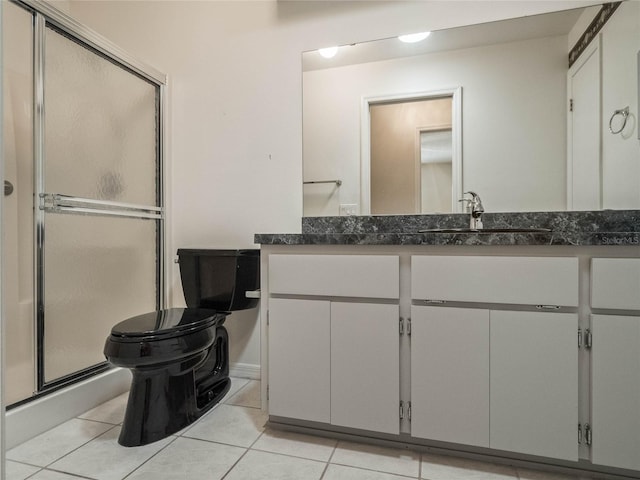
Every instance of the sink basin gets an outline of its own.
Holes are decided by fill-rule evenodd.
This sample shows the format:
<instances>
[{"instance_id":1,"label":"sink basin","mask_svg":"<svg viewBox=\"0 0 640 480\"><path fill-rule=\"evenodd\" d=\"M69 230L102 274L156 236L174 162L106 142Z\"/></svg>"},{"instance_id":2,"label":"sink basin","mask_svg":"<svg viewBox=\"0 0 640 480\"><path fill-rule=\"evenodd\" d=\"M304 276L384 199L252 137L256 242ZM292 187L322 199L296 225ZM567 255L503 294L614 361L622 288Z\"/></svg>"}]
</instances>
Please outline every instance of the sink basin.
<instances>
[{"instance_id":1,"label":"sink basin","mask_svg":"<svg viewBox=\"0 0 640 480\"><path fill-rule=\"evenodd\" d=\"M461 228L439 228L420 230L419 233L442 233L481 234L510 233L550 233L552 229L544 228L515 228L506 227L502 228L485 228L481 229Z\"/></svg>"}]
</instances>

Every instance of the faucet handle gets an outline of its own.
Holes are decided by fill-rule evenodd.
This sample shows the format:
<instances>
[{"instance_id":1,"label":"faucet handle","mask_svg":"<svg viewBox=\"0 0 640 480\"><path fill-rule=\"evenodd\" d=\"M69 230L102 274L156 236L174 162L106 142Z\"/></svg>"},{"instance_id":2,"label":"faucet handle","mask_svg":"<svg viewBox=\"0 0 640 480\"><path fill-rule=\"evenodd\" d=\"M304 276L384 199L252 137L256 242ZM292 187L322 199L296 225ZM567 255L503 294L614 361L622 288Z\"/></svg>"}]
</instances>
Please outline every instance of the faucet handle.
<instances>
[{"instance_id":1,"label":"faucet handle","mask_svg":"<svg viewBox=\"0 0 640 480\"><path fill-rule=\"evenodd\" d=\"M468 198L463 198L458 200L458 202L464 203L463 209L464 208L467 212L468 213L470 211L473 200Z\"/></svg>"}]
</instances>

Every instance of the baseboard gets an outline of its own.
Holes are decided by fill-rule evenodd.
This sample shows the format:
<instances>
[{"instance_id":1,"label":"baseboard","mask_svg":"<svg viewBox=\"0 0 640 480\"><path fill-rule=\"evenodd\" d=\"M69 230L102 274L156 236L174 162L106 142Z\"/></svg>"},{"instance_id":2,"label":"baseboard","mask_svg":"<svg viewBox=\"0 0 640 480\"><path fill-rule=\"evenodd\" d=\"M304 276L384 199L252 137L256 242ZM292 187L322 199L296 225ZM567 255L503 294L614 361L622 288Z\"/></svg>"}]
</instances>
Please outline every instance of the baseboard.
<instances>
[{"instance_id":1,"label":"baseboard","mask_svg":"<svg viewBox=\"0 0 640 480\"><path fill-rule=\"evenodd\" d=\"M238 363L230 364L230 377L245 378L255 380L260 380L261 376L261 372L260 365L252 364Z\"/></svg>"},{"instance_id":2,"label":"baseboard","mask_svg":"<svg viewBox=\"0 0 640 480\"><path fill-rule=\"evenodd\" d=\"M130 389L131 375L130 370L115 368L108 371L15 408L6 413L5 422L5 432L6 448L9 449L87 411Z\"/></svg>"}]
</instances>

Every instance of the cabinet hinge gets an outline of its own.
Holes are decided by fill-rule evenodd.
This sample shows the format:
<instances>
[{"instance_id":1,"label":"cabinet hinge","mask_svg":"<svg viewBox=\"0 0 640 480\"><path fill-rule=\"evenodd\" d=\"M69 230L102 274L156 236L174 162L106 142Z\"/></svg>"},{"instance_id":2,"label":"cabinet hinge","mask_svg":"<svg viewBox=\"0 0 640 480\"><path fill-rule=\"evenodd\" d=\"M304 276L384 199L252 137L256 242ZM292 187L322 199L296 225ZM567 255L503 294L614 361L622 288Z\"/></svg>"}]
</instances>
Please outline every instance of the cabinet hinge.
<instances>
[{"instance_id":1,"label":"cabinet hinge","mask_svg":"<svg viewBox=\"0 0 640 480\"><path fill-rule=\"evenodd\" d=\"M268 327L269 325L270 320L269 316L269 312L268 309L266 313L267 323L266 321L267 325Z\"/></svg>"},{"instance_id":2,"label":"cabinet hinge","mask_svg":"<svg viewBox=\"0 0 640 480\"><path fill-rule=\"evenodd\" d=\"M586 423L583 428L582 424L578 424L578 444L582 444L584 439L586 445L590 446L592 443L592 430L590 424ZM582 433L584 428L584 434Z\"/></svg>"},{"instance_id":3,"label":"cabinet hinge","mask_svg":"<svg viewBox=\"0 0 640 480\"><path fill-rule=\"evenodd\" d=\"M584 333L584 344L585 348L589 349L592 348L592 342L593 338L592 337L592 333L590 329L586 329Z\"/></svg>"},{"instance_id":4,"label":"cabinet hinge","mask_svg":"<svg viewBox=\"0 0 640 480\"><path fill-rule=\"evenodd\" d=\"M572 112L573 112L574 106L574 101L573 99L569 99L569 111Z\"/></svg>"},{"instance_id":5,"label":"cabinet hinge","mask_svg":"<svg viewBox=\"0 0 640 480\"><path fill-rule=\"evenodd\" d=\"M405 331L408 336L412 335L411 334L411 319L409 318L405 319L404 317L400 317L399 320L399 335L401 336L405 334Z\"/></svg>"},{"instance_id":6,"label":"cabinet hinge","mask_svg":"<svg viewBox=\"0 0 640 480\"><path fill-rule=\"evenodd\" d=\"M578 328L578 348L582 348L582 329L580 328ZM580 425L579 426L580 428Z\"/></svg>"},{"instance_id":7,"label":"cabinet hinge","mask_svg":"<svg viewBox=\"0 0 640 480\"><path fill-rule=\"evenodd\" d=\"M411 418L411 402L406 402L400 401L399 408L399 416L400 420L402 420L406 417L410 422Z\"/></svg>"},{"instance_id":8,"label":"cabinet hinge","mask_svg":"<svg viewBox=\"0 0 640 480\"><path fill-rule=\"evenodd\" d=\"M266 390L266 397L268 401L269 399L269 385L267 385Z\"/></svg>"}]
</instances>

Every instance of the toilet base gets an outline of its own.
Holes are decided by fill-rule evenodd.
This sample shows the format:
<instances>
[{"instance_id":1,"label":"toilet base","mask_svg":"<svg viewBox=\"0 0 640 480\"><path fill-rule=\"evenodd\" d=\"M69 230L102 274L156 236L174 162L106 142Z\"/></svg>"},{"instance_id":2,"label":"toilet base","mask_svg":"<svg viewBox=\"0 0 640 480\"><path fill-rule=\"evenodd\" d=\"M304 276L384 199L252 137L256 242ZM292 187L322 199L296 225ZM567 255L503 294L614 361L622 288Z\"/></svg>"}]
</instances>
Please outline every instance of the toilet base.
<instances>
[{"instance_id":1,"label":"toilet base","mask_svg":"<svg viewBox=\"0 0 640 480\"><path fill-rule=\"evenodd\" d=\"M178 364L160 367L132 368L132 382L124 420L118 443L124 447L142 446L162 439L177 432L191 424L217 404L229 390L231 385L228 363L228 339L226 329L219 326L216 330L216 342L209 349L184 360Z\"/></svg>"}]
</instances>

